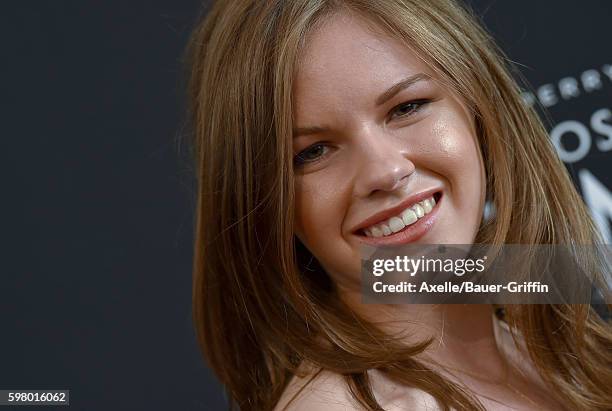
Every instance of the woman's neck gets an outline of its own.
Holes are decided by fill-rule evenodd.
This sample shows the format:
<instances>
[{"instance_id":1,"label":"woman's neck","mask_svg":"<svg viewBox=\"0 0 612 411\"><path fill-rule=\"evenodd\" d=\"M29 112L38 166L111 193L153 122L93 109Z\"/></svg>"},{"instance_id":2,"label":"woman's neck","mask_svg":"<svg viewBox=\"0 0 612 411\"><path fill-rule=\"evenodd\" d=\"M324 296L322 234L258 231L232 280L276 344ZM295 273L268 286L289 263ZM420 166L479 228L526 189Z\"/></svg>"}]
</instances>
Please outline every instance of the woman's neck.
<instances>
[{"instance_id":1,"label":"woman's neck","mask_svg":"<svg viewBox=\"0 0 612 411\"><path fill-rule=\"evenodd\" d=\"M363 304L359 293L344 292L340 294L343 301L365 319L391 335L401 335L406 344L414 344L432 338L433 342L419 358L431 365L439 364L448 370L457 370L462 373L503 377L506 372L506 363L496 341L493 320L493 305L458 304L454 305L423 305L411 304L395 305Z\"/></svg>"}]
</instances>

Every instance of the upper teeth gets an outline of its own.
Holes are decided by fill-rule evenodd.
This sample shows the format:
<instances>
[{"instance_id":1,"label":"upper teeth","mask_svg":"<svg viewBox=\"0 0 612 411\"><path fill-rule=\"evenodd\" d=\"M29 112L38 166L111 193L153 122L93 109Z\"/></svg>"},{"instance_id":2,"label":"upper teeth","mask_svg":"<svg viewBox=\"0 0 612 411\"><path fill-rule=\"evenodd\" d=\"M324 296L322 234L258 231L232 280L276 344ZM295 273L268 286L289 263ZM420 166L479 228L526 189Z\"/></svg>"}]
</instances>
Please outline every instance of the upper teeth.
<instances>
[{"instance_id":1,"label":"upper teeth","mask_svg":"<svg viewBox=\"0 0 612 411\"><path fill-rule=\"evenodd\" d=\"M401 212L400 214L385 221L369 227L364 230L367 237L380 237L387 236L400 231L407 226L414 224L420 218L429 213L436 204L433 196L415 204Z\"/></svg>"}]
</instances>

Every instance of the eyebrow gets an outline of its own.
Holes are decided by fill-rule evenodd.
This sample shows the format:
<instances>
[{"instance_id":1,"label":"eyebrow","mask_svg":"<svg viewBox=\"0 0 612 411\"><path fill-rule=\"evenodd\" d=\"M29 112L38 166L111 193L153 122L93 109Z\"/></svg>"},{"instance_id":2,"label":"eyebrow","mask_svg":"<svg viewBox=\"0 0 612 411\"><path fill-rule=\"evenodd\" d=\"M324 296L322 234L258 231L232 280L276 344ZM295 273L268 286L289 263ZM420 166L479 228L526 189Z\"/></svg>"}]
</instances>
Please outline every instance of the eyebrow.
<instances>
[{"instance_id":1,"label":"eyebrow","mask_svg":"<svg viewBox=\"0 0 612 411\"><path fill-rule=\"evenodd\" d=\"M376 100L376 105L379 106L383 104L389 100L402 90L409 88L415 84L421 81L426 81L431 79L431 77L424 73L418 73L400 81L391 87L379 96Z\"/></svg>"},{"instance_id":2,"label":"eyebrow","mask_svg":"<svg viewBox=\"0 0 612 411\"><path fill-rule=\"evenodd\" d=\"M378 97L375 102L378 107L388 101L401 91L408 88L421 81L427 81L431 79L431 77L424 73L417 73L417 74L404 78L389 88ZM294 138L299 136L319 133L327 131L329 129L322 127L314 126L312 127L294 128L293 136Z\"/></svg>"},{"instance_id":3,"label":"eyebrow","mask_svg":"<svg viewBox=\"0 0 612 411\"><path fill-rule=\"evenodd\" d=\"M314 126L312 127L307 127L294 129L293 136L293 138L304 135L308 135L320 133L324 132L328 130L327 128Z\"/></svg>"}]
</instances>

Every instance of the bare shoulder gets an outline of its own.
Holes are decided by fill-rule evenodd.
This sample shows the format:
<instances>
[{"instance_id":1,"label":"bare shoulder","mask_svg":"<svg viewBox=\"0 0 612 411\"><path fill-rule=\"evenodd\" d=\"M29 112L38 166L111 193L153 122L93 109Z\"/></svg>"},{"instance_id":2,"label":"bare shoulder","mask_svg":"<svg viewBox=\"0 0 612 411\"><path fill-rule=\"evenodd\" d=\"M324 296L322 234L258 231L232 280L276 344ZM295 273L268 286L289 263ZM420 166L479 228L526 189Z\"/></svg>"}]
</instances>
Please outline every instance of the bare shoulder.
<instances>
[{"instance_id":1,"label":"bare shoulder","mask_svg":"<svg viewBox=\"0 0 612 411\"><path fill-rule=\"evenodd\" d=\"M347 411L360 410L359 407L351 397L343 377L340 375L327 371L321 371L317 372L313 370L300 376L294 376L283 393L274 411Z\"/></svg>"},{"instance_id":2,"label":"bare shoulder","mask_svg":"<svg viewBox=\"0 0 612 411\"><path fill-rule=\"evenodd\" d=\"M304 376L294 376L273 411L352 411L363 410L363 407L354 400L343 377L337 374L326 371L316 372L312 371ZM370 371L369 374L373 392L376 399L383 409L390 411L424 410L433 411L439 410L435 399L422 391L407 387L401 386L391 381L376 371Z\"/></svg>"}]
</instances>

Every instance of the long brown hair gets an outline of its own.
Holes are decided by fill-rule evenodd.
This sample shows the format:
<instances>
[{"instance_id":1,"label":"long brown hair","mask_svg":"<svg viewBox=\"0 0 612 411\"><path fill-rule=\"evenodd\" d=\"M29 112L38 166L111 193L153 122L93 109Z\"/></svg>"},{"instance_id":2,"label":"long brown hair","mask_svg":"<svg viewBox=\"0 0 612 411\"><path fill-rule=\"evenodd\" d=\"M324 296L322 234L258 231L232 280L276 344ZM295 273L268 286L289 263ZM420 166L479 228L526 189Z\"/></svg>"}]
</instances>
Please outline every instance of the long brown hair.
<instances>
[{"instance_id":1,"label":"long brown hair","mask_svg":"<svg viewBox=\"0 0 612 411\"><path fill-rule=\"evenodd\" d=\"M504 57L470 12L450 0L421 1L417 0L236 0L216 2L195 28L187 50L191 110L198 189L193 276L193 314L198 340L209 364L228 391L232 407L251 410L272 410L300 364L306 362L344 376L353 397L368 409L381 410L370 388L367 371L375 368L397 382L429 392L444 409L484 409L474 396L415 359L431 341L408 347L356 315L334 297L334 287L329 278L294 235L294 194L292 160L292 86L297 63L308 32L330 14L343 8L359 14L390 35L401 40L425 60L441 79L468 103L475 120L486 169L489 197L497 211L494 219L481 227L475 242L490 244L593 244L600 241L589 216L564 167L552 149L546 131L534 111L523 104ZM544 380L565 404L576 410L612 409L612 330L587 304L579 305L519 305L506 307L509 324L523 335L530 356Z\"/></svg>"}]
</instances>

